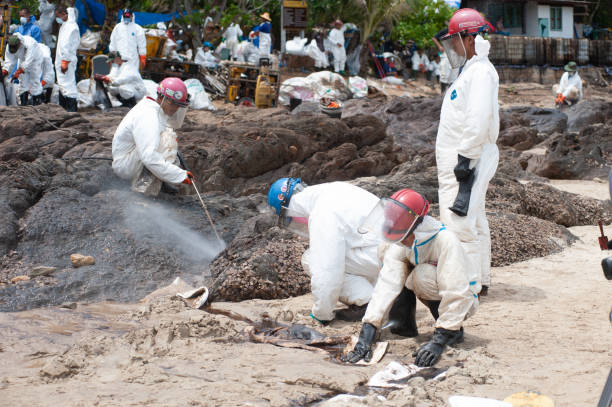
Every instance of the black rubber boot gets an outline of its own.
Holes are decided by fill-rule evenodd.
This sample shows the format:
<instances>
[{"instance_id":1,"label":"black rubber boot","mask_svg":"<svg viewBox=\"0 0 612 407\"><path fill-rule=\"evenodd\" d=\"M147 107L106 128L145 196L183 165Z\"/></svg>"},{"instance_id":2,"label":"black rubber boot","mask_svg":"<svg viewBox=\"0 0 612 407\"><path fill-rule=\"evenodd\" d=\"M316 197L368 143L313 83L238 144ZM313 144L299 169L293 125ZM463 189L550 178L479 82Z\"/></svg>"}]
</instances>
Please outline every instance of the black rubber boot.
<instances>
[{"instance_id":1,"label":"black rubber boot","mask_svg":"<svg viewBox=\"0 0 612 407\"><path fill-rule=\"evenodd\" d=\"M32 98L32 105L35 106L42 104L43 96L41 93L40 95L34 96Z\"/></svg>"},{"instance_id":2,"label":"black rubber boot","mask_svg":"<svg viewBox=\"0 0 612 407\"><path fill-rule=\"evenodd\" d=\"M481 290L479 294L479 296L481 296L483 297L488 295L488 288L490 288L486 285L482 285Z\"/></svg>"},{"instance_id":3,"label":"black rubber boot","mask_svg":"<svg viewBox=\"0 0 612 407\"><path fill-rule=\"evenodd\" d=\"M439 317L439 308L441 301L434 301L428 300L423 302L425 303L425 304L429 309L434 319L437 320Z\"/></svg>"},{"instance_id":4,"label":"black rubber boot","mask_svg":"<svg viewBox=\"0 0 612 407\"><path fill-rule=\"evenodd\" d=\"M62 108L67 109L66 102L66 98L61 94L63 93L59 92L59 104Z\"/></svg>"},{"instance_id":5,"label":"black rubber boot","mask_svg":"<svg viewBox=\"0 0 612 407\"><path fill-rule=\"evenodd\" d=\"M25 93L20 94L19 99L20 97L20 105L22 106L26 106L28 103L29 97L29 93L27 92L23 92Z\"/></svg>"},{"instance_id":6,"label":"black rubber boot","mask_svg":"<svg viewBox=\"0 0 612 407\"><path fill-rule=\"evenodd\" d=\"M389 312L390 331L395 334L407 337L414 337L418 336L418 330L416 322L416 297L414 292L404 287L402 291L395 301Z\"/></svg>"},{"instance_id":7,"label":"black rubber boot","mask_svg":"<svg viewBox=\"0 0 612 407\"><path fill-rule=\"evenodd\" d=\"M77 99L75 98L65 98L66 100L66 110L70 112L76 112L77 110Z\"/></svg>"},{"instance_id":8,"label":"black rubber boot","mask_svg":"<svg viewBox=\"0 0 612 407\"><path fill-rule=\"evenodd\" d=\"M354 305L350 305L349 308L336 311L335 315L335 319L344 321L353 322L361 321L366 311L368 304L360 306Z\"/></svg>"},{"instance_id":9,"label":"black rubber boot","mask_svg":"<svg viewBox=\"0 0 612 407\"><path fill-rule=\"evenodd\" d=\"M51 99L53 88L48 88L43 90L43 103L47 104L50 103Z\"/></svg>"}]
</instances>

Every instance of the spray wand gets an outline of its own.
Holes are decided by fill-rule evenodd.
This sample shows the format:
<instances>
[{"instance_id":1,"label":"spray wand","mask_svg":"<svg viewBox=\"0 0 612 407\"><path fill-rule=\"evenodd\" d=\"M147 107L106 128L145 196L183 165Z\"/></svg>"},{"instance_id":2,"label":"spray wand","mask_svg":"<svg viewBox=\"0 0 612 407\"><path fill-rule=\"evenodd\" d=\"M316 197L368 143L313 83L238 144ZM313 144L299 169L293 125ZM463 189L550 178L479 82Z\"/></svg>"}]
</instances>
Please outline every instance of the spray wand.
<instances>
[{"instance_id":1,"label":"spray wand","mask_svg":"<svg viewBox=\"0 0 612 407\"><path fill-rule=\"evenodd\" d=\"M224 243L217 231L213 221L197 187L194 179L191 179L191 185L193 186L196 193L200 201L204 211L217 238L219 242ZM177 151L177 156L181 165L186 171L190 171L186 164L186 163L179 151Z\"/></svg>"}]
</instances>

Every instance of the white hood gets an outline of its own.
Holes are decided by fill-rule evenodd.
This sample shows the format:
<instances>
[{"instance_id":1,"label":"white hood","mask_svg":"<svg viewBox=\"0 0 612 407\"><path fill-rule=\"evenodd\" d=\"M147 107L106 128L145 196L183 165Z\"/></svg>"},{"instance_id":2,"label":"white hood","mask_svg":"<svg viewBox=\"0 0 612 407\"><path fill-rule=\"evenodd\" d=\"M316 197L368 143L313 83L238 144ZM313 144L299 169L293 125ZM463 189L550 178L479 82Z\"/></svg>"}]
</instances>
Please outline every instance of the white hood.
<instances>
[{"instance_id":1,"label":"white hood","mask_svg":"<svg viewBox=\"0 0 612 407\"><path fill-rule=\"evenodd\" d=\"M481 57L488 57L490 49L490 45L491 46L489 41L484 39L481 35L477 35L475 39L475 54Z\"/></svg>"},{"instance_id":2,"label":"white hood","mask_svg":"<svg viewBox=\"0 0 612 407\"><path fill-rule=\"evenodd\" d=\"M415 239L413 246L423 244L437 234L440 230L444 229L444 225L441 222L430 216L425 216L422 223L417 227L414 233Z\"/></svg>"}]
</instances>

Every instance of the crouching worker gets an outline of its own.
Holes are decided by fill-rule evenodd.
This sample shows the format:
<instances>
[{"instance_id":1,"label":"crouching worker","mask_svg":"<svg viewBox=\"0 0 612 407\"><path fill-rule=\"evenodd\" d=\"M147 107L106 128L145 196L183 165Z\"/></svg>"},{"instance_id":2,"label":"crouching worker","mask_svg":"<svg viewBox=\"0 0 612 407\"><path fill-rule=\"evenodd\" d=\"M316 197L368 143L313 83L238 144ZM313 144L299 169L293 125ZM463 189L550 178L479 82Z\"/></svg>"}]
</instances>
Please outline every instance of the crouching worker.
<instances>
[{"instance_id":1,"label":"crouching worker","mask_svg":"<svg viewBox=\"0 0 612 407\"><path fill-rule=\"evenodd\" d=\"M155 196L160 192L162 182L173 184L185 183L190 185L193 178L191 173L180 168L176 164L178 147L174 129L180 128L183 122L189 102L187 90L183 81L177 78L166 78L159 85L157 89L157 99L147 97L141 100L123 119L115 132L112 143L113 169L116 175L123 179L132 180L132 190L149 195Z\"/></svg>"},{"instance_id":2,"label":"crouching worker","mask_svg":"<svg viewBox=\"0 0 612 407\"><path fill-rule=\"evenodd\" d=\"M120 101L122 105L130 108L135 106L138 100L142 99L146 92L143 80L137 68L132 64L126 64L127 61L122 58L119 52L110 52L107 57L107 62L112 65L108 75L95 74L95 79L106 84L108 91Z\"/></svg>"},{"instance_id":3,"label":"crouching worker","mask_svg":"<svg viewBox=\"0 0 612 407\"><path fill-rule=\"evenodd\" d=\"M417 192L403 188L388 198L383 198L360 230L369 233L382 233L383 238L390 244L381 244L383 265L371 299L365 314L358 342L345 360L354 364L361 359L369 360L371 356L371 347L377 332L382 327L385 316L389 311L389 323L396 328L396 333L413 338L418 335L415 314L417 297L428 307L436 321L433 338L414 353L416 365L423 367L432 366L438 361L445 347L463 340L463 321L475 312L479 303L477 294L481 289L478 275L468 265L468 261L458 238L441 223L428 215L429 202Z\"/></svg>"},{"instance_id":4,"label":"crouching worker","mask_svg":"<svg viewBox=\"0 0 612 407\"><path fill-rule=\"evenodd\" d=\"M309 249L302 255L302 266L311 278L311 286L314 302L310 316L316 321L325 324L334 319L357 321L361 318L370 299L379 270L377 248L382 239L372 234L360 234L357 230L380 199L376 196L360 188L344 182L335 182L309 186L304 185L299 178L281 178L272 184L268 193L268 203L279 216L279 225L309 239ZM349 306L349 309L333 313L337 300Z\"/></svg>"},{"instance_id":5,"label":"crouching worker","mask_svg":"<svg viewBox=\"0 0 612 407\"><path fill-rule=\"evenodd\" d=\"M582 88L582 81L577 72L577 67L576 63L572 61L567 64L564 68L565 72L562 76L559 84L553 85L553 92L556 96L555 103L557 107L565 105L572 105L577 103L581 100L583 95Z\"/></svg>"}]
</instances>

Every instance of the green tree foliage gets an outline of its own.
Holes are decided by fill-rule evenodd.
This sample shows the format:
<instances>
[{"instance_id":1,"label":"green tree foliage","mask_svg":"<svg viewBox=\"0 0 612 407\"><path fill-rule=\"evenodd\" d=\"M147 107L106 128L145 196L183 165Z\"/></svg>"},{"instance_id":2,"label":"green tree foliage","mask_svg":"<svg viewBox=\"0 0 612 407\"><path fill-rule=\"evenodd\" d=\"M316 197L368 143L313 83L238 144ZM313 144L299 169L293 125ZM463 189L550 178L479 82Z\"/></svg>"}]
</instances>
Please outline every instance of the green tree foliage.
<instances>
[{"instance_id":1,"label":"green tree foliage","mask_svg":"<svg viewBox=\"0 0 612 407\"><path fill-rule=\"evenodd\" d=\"M446 26L446 22L451 18L454 10L442 0L414 0L411 5L410 11L401 17L399 21L395 24L393 31L393 39L405 44L409 40L413 40L419 47L429 47L433 45L432 37L439 31Z\"/></svg>"}]
</instances>

